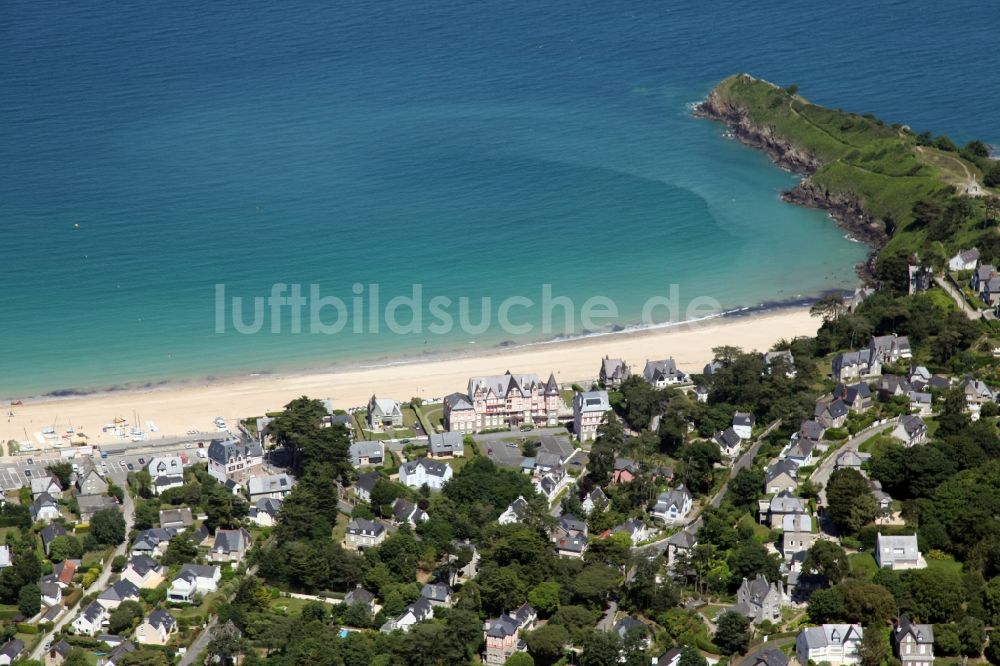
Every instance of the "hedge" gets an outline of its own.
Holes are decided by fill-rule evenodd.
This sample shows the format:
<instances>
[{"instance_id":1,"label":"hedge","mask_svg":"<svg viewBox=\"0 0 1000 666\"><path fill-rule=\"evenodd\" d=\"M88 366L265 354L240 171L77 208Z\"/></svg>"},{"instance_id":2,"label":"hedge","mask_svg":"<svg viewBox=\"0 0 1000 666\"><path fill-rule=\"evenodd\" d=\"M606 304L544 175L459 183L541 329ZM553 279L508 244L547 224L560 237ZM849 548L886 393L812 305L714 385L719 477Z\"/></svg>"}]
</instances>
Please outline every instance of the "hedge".
<instances>
[{"instance_id":1,"label":"hedge","mask_svg":"<svg viewBox=\"0 0 1000 666\"><path fill-rule=\"evenodd\" d=\"M17 623L17 632L24 634L28 634L33 635L39 633L39 627L36 625L28 623Z\"/></svg>"}]
</instances>

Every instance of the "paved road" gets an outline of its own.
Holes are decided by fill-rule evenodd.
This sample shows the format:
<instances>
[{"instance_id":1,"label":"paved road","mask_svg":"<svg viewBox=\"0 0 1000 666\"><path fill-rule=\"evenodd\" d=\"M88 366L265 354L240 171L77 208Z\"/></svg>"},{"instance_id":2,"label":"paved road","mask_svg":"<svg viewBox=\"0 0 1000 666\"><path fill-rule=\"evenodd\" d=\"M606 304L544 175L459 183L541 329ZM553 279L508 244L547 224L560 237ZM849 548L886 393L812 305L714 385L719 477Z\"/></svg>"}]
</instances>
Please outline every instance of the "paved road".
<instances>
[{"instance_id":1,"label":"paved road","mask_svg":"<svg viewBox=\"0 0 1000 666\"><path fill-rule=\"evenodd\" d=\"M848 451L857 451L860 445L875 434L893 426L899 421L897 417L867 428L856 435L845 444L833 451L813 472L809 479L815 484L822 484L823 488L818 495L818 503L821 507L826 505L826 486L833 471L838 457Z\"/></svg>"},{"instance_id":2,"label":"paved road","mask_svg":"<svg viewBox=\"0 0 1000 666\"><path fill-rule=\"evenodd\" d=\"M720 506L731 480L740 470L751 466L765 438L781 424L780 419L772 423L755 439L753 444L741 455L733 465L729 476L721 488L709 501L709 505L716 507ZM648 544L631 548L633 554L645 556L652 558L666 551L669 536ZM683 529L695 537L702 523L699 509Z\"/></svg>"},{"instance_id":3,"label":"paved road","mask_svg":"<svg viewBox=\"0 0 1000 666\"><path fill-rule=\"evenodd\" d=\"M179 663L179 666L191 666L204 650L206 649L211 638L213 628L217 625L218 617L213 615L203 630L189 648ZM256 565L249 568L247 571L247 576L255 576L257 569ZM235 590L229 598L230 602L235 595Z\"/></svg>"},{"instance_id":4,"label":"paved road","mask_svg":"<svg viewBox=\"0 0 1000 666\"><path fill-rule=\"evenodd\" d=\"M114 558L126 553L128 544L127 540L117 547L110 556L105 559L101 574L90 587L85 590L82 598L71 608L66 610L54 625L52 630L41 637L30 655L30 659L41 660L44 646L51 641L53 637L63 626L76 617L83 597L101 591L106 588L112 573L111 568ZM123 510L126 523L126 535L131 530L134 524L134 504L128 492L126 492L123 501Z\"/></svg>"}]
</instances>

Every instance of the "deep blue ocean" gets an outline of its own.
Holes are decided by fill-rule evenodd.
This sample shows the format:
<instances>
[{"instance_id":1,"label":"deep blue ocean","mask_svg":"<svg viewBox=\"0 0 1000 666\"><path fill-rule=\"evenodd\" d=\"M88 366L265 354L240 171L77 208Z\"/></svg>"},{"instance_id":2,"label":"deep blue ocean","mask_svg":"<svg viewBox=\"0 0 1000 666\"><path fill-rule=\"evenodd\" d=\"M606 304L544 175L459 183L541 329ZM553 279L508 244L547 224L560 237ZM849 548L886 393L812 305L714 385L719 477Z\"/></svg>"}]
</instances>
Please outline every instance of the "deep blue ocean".
<instances>
[{"instance_id":1,"label":"deep blue ocean","mask_svg":"<svg viewBox=\"0 0 1000 666\"><path fill-rule=\"evenodd\" d=\"M338 335L291 333L287 311L279 333L240 334L228 318L217 333L216 284L230 296L267 296L273 283L315 284L352 305L352 286L378 284L382 303L420 283L425 297L502 299L520 295L539 302L544 283L579 306L592 295L614 301L619 315L604 326L637 325L644 302L678 284L680 302L709 295L727 309L854 288L853 265L867 254L820 212L794 208L777 199L796 179L770 165L766 158L725 138L722 126L690 117L689 107L725 76L744 71L783 84L795 82L809 99L952 136L1000 142L999 6L986 2L595 2L260 2L82 3L6 0L0 11L0 396L167 380L415 358L424 354L541 340L566 331L541 331L539 310L512 308L510 318L534 329L517 337L491 323L483 333L355 333L351 323Z\"/></svg>"}]
</instances>

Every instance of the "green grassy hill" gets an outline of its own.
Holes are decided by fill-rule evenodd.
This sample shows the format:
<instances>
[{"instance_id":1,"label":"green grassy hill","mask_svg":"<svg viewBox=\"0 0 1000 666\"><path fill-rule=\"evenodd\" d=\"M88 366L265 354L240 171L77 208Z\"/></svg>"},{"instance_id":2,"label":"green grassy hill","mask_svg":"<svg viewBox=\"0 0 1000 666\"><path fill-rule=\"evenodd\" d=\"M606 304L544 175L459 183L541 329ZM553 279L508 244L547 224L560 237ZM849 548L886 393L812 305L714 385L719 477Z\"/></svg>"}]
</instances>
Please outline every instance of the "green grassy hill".
<instances>
[{"instance_id":1,"label":"green grassy hill","mask_svg":"<svg viewBox=\"0 0 1000 666\"><path fill-rule=\"evenodd\" d=\"M795 85L786 89L744 74L728 78L717 85L699 111L704 115L725 121L742 141L766 149L777 161L808 175L807 180L788 197L791 201L832 208L827 202L839 201L855 203L885 235L875 242L884 245L883 251L912 253L917 251L923 259L939 263L960 248L979 243L1000 253L1000 237L991 223L983 224L987 214L986 197L964 196L971 184L996 195L996 190L982 187L988 173L1000 174L997 164L986 156L986 147L976 141L961 149L945 137L932 138L928 133L919 135L903 125L888 125L875 117L821 107L798 95ZM913 213L917 201L930 202L922 216Z\"/></svg>"}]
</instances>

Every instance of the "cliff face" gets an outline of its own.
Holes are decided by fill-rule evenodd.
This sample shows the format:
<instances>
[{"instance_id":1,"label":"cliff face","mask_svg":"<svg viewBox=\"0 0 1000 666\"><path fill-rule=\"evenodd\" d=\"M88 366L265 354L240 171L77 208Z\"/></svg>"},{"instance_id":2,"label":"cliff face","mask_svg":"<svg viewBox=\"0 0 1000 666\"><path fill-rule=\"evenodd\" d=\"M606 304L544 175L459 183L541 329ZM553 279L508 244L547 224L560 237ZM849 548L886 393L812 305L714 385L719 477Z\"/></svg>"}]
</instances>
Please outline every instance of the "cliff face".
<instances>
[{"instance_id":1,"label":"cliff face","mask_svg":"<svg viewBox=\"0 0 1000 666\"><path fill-rule=\"evenodd\" d=\"M723 99L714 89L704 101L695 107L695 115L725 123L735 137L748 146L765 151L776 164L804 176L811 175L823 165L813 156L799 149L783 138L775 134L771 127L757 125L752 122L746 110Z\"/></svg>"},{"instance_id":2,"label":"cliff face","mask_svg":"<svg viewBox=\"0 0 1000 666\"><path fill-rule=\"evenodd\" d=\"M713 90L704 101L695 107L696 116L723 122L738 140L749 146L766 152L776 164L802 176L803 180L794 188L782 194L782 199L794 204L827 210L832 218L853 237L863 241L877 248L882 246L887 239L883 222L866 213L860 202L851 196L839 193L832 193L813 183L809 178L824 165L815 156L803 150L775 132L774 128L753 122L746 109L722 97L717 91ZM859 267L859 272L865 273L865 268Z\"/></svg>"}]
</instances>

